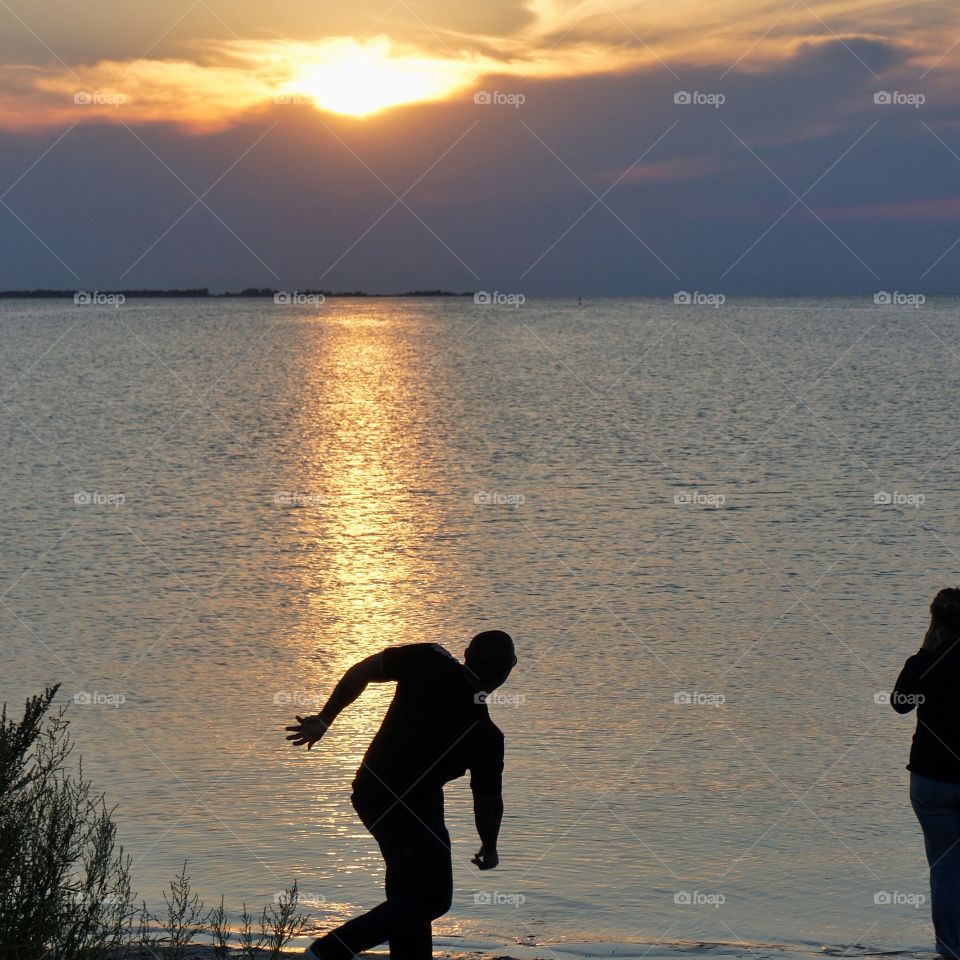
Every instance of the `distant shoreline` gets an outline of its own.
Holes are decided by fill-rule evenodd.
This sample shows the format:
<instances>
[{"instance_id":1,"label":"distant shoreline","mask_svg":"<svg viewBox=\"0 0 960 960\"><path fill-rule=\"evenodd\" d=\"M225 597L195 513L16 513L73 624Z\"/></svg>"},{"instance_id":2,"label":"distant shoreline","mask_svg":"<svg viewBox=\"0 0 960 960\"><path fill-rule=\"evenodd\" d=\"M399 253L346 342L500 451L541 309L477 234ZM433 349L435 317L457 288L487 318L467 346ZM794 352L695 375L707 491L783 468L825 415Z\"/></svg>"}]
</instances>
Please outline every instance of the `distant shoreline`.
<instances>
[{"instance_id":1,"label":"distant shoreline","mask_svg":"<svg viewBox=\"0 0 960 960\"><path fill-rule=\"evenodd\" d=\"M105 289L91 288L87 290L38 289L26 290L0 290L0 300L76 300L80 296L82 303L109 302L110 298L117 298L121 302L134 299L199 299L208 300L231 299L274 299L277 304L309 305L329 299L382 299L481 298L501 295L474 291L420 290L380 293L359 290L349 291L333 291L314 289L283 290L270 288L250 288L239 291L212 292L207 288L183 289ZM542 298L580 301L625 300L668 300L672 297L675 303L685 305L703 305L693 297L703 298L707 306L713 307L730 299L741 301L762 300L861 300L872 297L876 305L893 307L904 306L915 308L918 304L911 302L902 303L893 299L902 296L905 301L919 300L924 301L960 298L960 292L940 292L928 295L889 293L865 290L860 292L828 293L824 294L786 293L706 294L680 292L617 294L540 294ZM505 297L522 297L524 302L529 296L516 294L501 294Z\"/></svg>"},{"instance_id":2,"label":"distant shoreline","mask_svg":"<svg viewBox=\"0 0 960 960\"><path fill-rule=\"evenodd\" d=\"M96 290L97 295L110 296L122 296L127 299L191 298L197 299L246 298L273 298L286 292L270 288L250 288L237 292L211 293L208 288L157 290L142 289ZM421 298L438 297L473 297L475 292L454 292L442 290L419 290L396 293L372 293L364 291L332 291L309 289L296 291L298 296L321 296L325 298L386 298L409 297ZM77 296L78 290L36 289L0 291L0 299L73 299Z\"/></svg>"}]
</instances>

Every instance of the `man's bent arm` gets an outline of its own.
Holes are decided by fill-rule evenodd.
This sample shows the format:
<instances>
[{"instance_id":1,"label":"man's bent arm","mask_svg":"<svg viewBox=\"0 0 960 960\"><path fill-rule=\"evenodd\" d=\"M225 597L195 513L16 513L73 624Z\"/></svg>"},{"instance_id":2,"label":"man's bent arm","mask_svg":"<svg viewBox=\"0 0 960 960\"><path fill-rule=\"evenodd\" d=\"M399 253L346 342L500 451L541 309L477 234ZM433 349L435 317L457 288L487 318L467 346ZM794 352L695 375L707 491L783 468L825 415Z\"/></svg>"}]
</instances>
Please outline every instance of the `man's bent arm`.
<instances>
[{"instance_id":1,"label":"man's bent arm","mask_svg":"<svg viewBox=\"0 0 960 960\"><path fill-rule=\"evenodd\" d=\"M335 688L319 716L328 727L344 709L353 703L364 691L370 682L384 682L388 679L384 674L383 653L381 652L365 659L348 669Z\"/></svg>"},{"instance_id":2,"label":"man's bent arm","mask_svg":"<svg viewBox=\"0 0 960 960\"><path fill-rule=\"evenodd\" d=\"M476 827L482 845L483 853L487 856L496 854L498 838L504 810L502 795L490 796L474 793L474 811Z\"/></svg>"}]
</instances>

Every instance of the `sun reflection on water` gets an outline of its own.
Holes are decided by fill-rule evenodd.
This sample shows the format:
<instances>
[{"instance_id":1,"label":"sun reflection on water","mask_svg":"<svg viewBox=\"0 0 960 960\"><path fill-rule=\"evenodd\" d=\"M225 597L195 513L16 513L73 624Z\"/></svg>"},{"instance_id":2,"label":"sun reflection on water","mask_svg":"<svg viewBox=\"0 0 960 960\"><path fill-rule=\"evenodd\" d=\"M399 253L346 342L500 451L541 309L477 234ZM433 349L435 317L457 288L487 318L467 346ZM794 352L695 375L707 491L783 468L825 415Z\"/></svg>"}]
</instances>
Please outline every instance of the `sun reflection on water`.
<instances>
[{"instance_id":1,"label":"sun reflection on water","mask_svg":"<svg viewBox=\"0 0 960 960\"><path fill-rule=\"evenodd\" d=\"M349 665L391 644L433 639L427 628L424 594L429 589L436 603L436 576L417 548L436 532L437 520L416 493L428 485L422 440L430 428L422 413L427 393L410 332L411 315L385 303L373 307L335 306L324 309L341 311L311 326L312 340L306 349L299 409L292 429L298 445L299 475L295 481L311 496L311 506L290 511L295 534L291 548L298 557L299 593L306 598L298 635L291 640L313 687L326 693ZM337 735L324 740L325 755L348 770L355 768L393 693L392 685L373 687L338 720Z\"/></svg>"}]
</instances>

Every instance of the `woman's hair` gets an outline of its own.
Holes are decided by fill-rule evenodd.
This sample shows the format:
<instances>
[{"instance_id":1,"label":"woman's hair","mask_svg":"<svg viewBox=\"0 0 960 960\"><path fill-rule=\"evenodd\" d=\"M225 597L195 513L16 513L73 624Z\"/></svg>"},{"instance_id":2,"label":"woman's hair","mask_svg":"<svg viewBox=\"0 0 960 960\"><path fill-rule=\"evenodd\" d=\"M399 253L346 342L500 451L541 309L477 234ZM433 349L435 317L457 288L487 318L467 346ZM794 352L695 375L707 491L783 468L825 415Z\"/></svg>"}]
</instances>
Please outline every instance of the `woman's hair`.
<instances>
[{"instance_id":1,"label":"woman's hair","mask_svg":"<svg viewBox=\"0 0 960 960\"><path fill-rule=\"evenodd\" d=\"M954 637L960 636L960 588L945 588L938 592L931 603L930 610L932 616L938 626L942 627Z\"/></svg>"}]
</instances>

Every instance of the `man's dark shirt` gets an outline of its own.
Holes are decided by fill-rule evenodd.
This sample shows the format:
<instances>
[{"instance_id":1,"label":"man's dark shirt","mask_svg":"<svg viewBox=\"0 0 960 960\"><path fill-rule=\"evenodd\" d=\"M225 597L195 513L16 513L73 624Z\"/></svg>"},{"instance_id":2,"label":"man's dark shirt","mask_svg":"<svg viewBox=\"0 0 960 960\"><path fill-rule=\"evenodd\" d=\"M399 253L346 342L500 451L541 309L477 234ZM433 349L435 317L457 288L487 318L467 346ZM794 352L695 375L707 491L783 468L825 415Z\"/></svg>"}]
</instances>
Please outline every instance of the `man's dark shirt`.
<instances>
[{"instance_id":1,"label":"man's dark shirt","mask_svg":"<svg viewBox=\"0 0 960 960\"><path fill-rule=\"evenodd\" d=\"M385 678L397 681L395 695L379 731L367 751L354 783L354 804L367 826L386 818L413 814L424 820L443 818L443 785L471 771L471 787L476 794L497 797L501 794L504 759L504 736L490 718L486 704L476 702L476 693L469 683L459 662L436 644L415 644L386 649L383 656Z\"/></svg>"},{"instance_id":2,"label":"man's dark shirt","mask_svg":"<svg viewBox=\"0 0 960 960\"><path fill-rule=\"evenodd\" d=\"M922 650L906 660L890 700L897 713L905 714L917 706L918 718L907 769L922 776L949 783L960 783L960 640L945 652L932 653Z\"/></svg>"}]
</instances>

